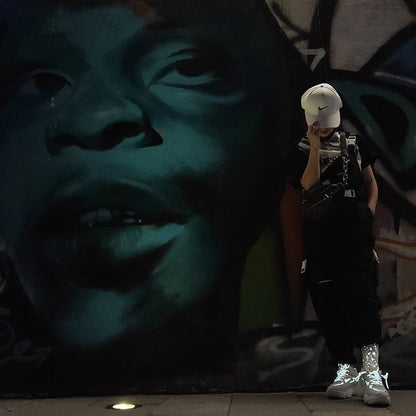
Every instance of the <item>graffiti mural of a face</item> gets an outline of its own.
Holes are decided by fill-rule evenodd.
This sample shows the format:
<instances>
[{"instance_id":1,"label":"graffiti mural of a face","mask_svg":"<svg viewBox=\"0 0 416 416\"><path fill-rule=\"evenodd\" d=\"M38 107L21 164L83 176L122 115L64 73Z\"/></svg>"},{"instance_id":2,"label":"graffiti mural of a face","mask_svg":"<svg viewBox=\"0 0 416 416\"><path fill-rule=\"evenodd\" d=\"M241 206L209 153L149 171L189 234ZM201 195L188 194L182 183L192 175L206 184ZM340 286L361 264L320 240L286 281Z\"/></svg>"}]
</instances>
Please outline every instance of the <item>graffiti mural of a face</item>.
<instances>
[{"instance_id":1,"label":"graffiti mural of a face","mask_svg":"<svg viewBox=\"0 0 416 416\"><path fill-rule=\"evenodd\" d=\"M176 335L161 351L172 350L184 332L196 344L199 336L230 329L235 324L240 274L247 249L258 236L264 216L264 194L279 181L278 168L286 153L291 121L291 96L299 96L289 90L288 46L260 9L227 6L225 2L181 2L181 6L159 6L158 2L80 2L36 2L29 7L24 1L3 2L1 57L2 106L0 116L0 231L23 289L39 317L58 342L72 349L94 350L127 341L137 351L152 351L149 333L157 334L156 328L171 328Z\"/></svg>"}]
</instances>

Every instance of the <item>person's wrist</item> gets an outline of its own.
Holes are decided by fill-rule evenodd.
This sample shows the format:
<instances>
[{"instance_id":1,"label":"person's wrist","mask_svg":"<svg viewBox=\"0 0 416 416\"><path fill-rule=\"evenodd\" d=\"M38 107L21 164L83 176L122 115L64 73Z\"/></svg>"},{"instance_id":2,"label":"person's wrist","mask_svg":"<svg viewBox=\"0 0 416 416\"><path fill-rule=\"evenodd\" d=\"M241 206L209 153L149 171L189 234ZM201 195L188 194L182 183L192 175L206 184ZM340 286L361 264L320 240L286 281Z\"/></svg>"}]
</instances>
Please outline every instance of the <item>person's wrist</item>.
<instances>
[{"instance_id":1,"label":"person's wrist","mask_svg":"<svg viewBox=\"0 0 416 416\"><path fill-rule=\"evenodd\" d=\"M307 136L308 141L311 148L319 148L321 143L320 144L320 139L317 137L311 136L313 137Z\"/></svg>"}]
</instances>

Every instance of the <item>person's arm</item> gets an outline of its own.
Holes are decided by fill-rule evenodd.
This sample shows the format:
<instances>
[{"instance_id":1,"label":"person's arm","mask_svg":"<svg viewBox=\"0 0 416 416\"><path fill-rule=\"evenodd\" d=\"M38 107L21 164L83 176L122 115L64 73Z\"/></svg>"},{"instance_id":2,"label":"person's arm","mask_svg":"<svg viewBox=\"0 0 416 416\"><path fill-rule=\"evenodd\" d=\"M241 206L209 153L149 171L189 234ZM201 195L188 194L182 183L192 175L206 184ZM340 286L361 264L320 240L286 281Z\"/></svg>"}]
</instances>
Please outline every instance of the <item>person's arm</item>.
<instances>
[{"instance_id":1,"label":"person's arm","mask_svg":"<svg viewBox=\"0 0 416 416\"><path fill-rule=\"evenodd\" d=\"M374 215L376 207L378 198L378 187L371 165L369 165L362 170L362 174L364 182L364 186L367 200L368 207Z\"/></svg>"},{"instance_id":2,"label":"person's arm","mask_svg":"<svg viewBox=\"0 0 416 416\"><path fill-rule=\"evenodd\" d=\"M307 137L310 143L310 150L307 165L305 170L300 181L301 184L304 189L307 190L318 183L320 179L320 151L319 153L320 145L319 128L319 124L320 123L316 122L309 126L308 125Z\"/></svg>"},{"instance_id":3,"label":"person's arm","mask_svg":"<svg viewBox=\"0 0 416 416\"><path fill-rule=\"evenodd\" d=\"M303 257L303 216L301 208L301 197L300 190L289 183L285 188L281 199L280 210L280 214L281 232L284 250L285 259L288 296L284 296L286 309L286 327L289 332L297 332L302 326L305 308L305 301L306 297L304 283L301 274L301 268Z\"/></svg>"}]
</instances>

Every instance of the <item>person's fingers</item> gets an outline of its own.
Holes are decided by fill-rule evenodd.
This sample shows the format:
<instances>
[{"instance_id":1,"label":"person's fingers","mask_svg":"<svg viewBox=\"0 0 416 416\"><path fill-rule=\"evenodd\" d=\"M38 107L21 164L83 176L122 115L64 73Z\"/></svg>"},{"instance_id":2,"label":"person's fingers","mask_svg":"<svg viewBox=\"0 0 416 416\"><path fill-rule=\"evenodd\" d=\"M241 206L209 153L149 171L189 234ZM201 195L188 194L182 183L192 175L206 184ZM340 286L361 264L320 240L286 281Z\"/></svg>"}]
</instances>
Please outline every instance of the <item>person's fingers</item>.
<instances>
[{"instance_id":1,"label":"person's fingers","mask_svg":"<svg viewBox=\"0 0 416 416\"><path fill-rule=\"evenodd\" d=\"M308 126L308 133L310 133L314 135L318 135L320 126L319 121L315 121L313 124L309 125Z\"/></svg>"},{"instance_id":2,"label":"person's fingers","mask_svg":"<svg viewBox=\"0 0 416 416\"><path fill-rule=\"evenodd\" d=\"M312 126L308 126L307 137L315 136L316 138L319 137L319 128L315 127L317 126L310 125Z\"/></svg>"}]
</instances>

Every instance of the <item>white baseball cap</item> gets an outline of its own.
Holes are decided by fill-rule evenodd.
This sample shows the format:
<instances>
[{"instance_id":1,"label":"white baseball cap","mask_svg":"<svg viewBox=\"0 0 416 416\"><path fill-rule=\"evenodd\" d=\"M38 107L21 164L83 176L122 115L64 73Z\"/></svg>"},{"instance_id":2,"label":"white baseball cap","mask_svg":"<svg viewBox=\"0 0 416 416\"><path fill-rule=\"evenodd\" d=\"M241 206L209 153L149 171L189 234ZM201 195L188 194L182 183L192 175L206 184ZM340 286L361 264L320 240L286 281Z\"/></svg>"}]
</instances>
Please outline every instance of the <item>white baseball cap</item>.
<instances>
[{"instance_id":1,"label":"white baseball cap","mask_svg":"<svg viewBox=\"0 0 416 416\"><path fill-rule=\"evenodd\" d=\"M342 101L336 90L330 85L326 83L321 83L310 88L301 96L301 105L305 112L305 117L309 126L318 120L321 128L335 128L339 126L341 120L339 111L342 106Z\"/></svg>"}]
</instances>

